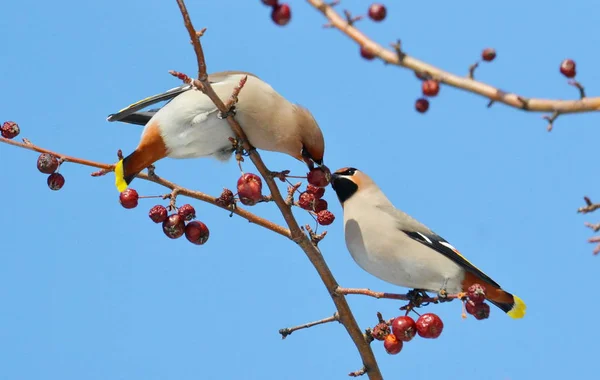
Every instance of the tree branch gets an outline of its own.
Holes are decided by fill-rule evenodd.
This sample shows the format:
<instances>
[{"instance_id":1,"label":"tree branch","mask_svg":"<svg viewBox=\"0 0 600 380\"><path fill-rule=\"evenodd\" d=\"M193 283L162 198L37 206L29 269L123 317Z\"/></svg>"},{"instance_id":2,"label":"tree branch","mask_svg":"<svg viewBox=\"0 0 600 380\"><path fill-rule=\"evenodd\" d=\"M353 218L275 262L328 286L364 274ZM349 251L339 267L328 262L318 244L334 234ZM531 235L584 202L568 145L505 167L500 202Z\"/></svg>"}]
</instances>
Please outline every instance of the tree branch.
<instances>
[{"instance_id":1,"label":"tree branch","mask_svg":"<svg viewBox=\"0 0 600 380\"><path fill-rule=\"evenodd\" d=\"M335 293L338 285L318 248L313 244L309 238L301 229L292 212L290 207L285 201L268 169L255 148L251 146L244 132L234 117L228 111L227 107L214 91L206 75L206 65L201 44L190 18L183 0L177 0L182 14L185 26L192 40L198 61L199 71L199 76L198 80L201 84L201 90L208 96L223 115L229 115L226 119L252 161L269 187L273 200L279 209L290 231L291 239L299 245L313 265L328 291L338 311L341 322L352 339L360 354L370 380L379 380L383 379L373 352L369 344L365 339L344 296Z\"/></svg>"},{"instance_id":2,"label":"tree branch","mask_svg":"<svg viewBox=\"0 0 600 380\"><path fill-rule=\"evenodd\" d=\"M587 97L575 100L560 100L533 98L529 99L513 93L508 93L488 84L466 77L456 75L405 54L399 55L397 51L386 49L372 40L361 32L354 26L349 24L347 20L336 12L333 7L321 0L307 0L307 2L322 13L329 21L329 25L339 30L353 40L359 45L366 48L385 62L410 69L417 72L426 73L440 82L466 91L480 95L493 101L503 103L511 107L525 111L557 113L564 114L582 112L600 111L600 97Z\"/></svg>"}]
</instances>

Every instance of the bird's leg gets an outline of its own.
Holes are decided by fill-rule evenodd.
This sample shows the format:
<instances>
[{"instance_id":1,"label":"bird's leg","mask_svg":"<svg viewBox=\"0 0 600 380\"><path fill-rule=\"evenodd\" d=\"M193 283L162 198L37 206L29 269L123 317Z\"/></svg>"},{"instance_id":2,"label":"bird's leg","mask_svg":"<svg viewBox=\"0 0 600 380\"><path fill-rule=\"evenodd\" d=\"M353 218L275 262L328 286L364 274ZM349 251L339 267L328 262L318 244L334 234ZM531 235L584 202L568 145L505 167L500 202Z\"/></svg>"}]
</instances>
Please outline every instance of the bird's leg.
<instances>
[{"instance_id":1,"label":"bird's leg","mask_svg":"<svg viewBox=\"0 0 600 380\"><path fill-rule=\"evenodd\" d=\"M235 157L241 172L242 172L243 175L243 171L241 163L244 162L244 157L243 159L244 152L241 141L238 139L234 137L230 137L229 139L232 145L233 152L235 153Z\"/></svg>"},{"instance_id":2,"label":"bird's leg","mask_svg":"<svg viewBox=\"0 0 600 380\"><path fill-rule=\"evenodd\" d=\"M437 296L440 303L453 301L452 300L454 299L448 297L448 293L446 289L448 279L445 279L443 284L439 291L438 292Z\"/></svg>"},{"instance_id":3,"label":"bird's leg","mask_svg":"<svg viewBox=\"0 0 600 380\"><path fill-rule=\"evenodd\" d=\"M406 305L400 308L400 310L406 310L407 314L411 311L422 306L425 306L429 304L429 302L423 302L423 298L429 298L425 290L415 289L411 289L406 295L409 301Z\"/></svg>"}]
</instances>

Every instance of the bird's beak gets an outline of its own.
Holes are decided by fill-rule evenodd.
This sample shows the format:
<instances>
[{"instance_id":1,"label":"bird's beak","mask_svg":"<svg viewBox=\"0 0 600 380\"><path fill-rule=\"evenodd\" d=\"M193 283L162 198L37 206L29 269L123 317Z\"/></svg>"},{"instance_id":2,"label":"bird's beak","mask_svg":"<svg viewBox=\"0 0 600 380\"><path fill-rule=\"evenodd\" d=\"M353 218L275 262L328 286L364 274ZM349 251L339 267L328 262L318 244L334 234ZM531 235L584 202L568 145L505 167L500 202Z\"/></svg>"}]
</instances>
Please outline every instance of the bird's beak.
<instances>
[{"instance_id":1,"label":"bird's beak","mask_svg":"<svg viewBox=\"0 0 600 380\"><path fill-rule=\"evenodd\" d=\"M331 185L334 190L335 190L336 185L335 185L337 180L339 180L340 176L334 173L331 173L330 182Z\"/></svg>"}]
</instances>

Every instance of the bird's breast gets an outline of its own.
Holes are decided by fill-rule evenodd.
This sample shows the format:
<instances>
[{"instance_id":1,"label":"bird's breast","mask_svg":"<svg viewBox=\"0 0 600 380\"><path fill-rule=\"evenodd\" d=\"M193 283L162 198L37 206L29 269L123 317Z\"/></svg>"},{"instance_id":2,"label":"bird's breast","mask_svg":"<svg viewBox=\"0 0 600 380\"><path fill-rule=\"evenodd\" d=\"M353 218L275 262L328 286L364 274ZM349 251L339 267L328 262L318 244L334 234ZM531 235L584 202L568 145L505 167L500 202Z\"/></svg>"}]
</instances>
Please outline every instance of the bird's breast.
<instances>
[{"instance_id":1,"label":"bird's breast","mask_svg":"<svg viewBox=\"0 0 600 380\"><path fill-rule=\"evenodd\" d=\"M456 292L461 291L461 283L464 277L464 271L452 261L436 251L422 244L407 237L403 232L396 228L396 220L391 216L382 212L377 214L374 208L373 215L367 216L361 212L366 211L364 207L354 215L350 209L352 217L346 217L349 205L345 205L345 234L346 244L353 258L361 268L384 281L408 288L414 288L434 291L438 291L443 288L450 292Z\"/></svg>"}]
</instances>

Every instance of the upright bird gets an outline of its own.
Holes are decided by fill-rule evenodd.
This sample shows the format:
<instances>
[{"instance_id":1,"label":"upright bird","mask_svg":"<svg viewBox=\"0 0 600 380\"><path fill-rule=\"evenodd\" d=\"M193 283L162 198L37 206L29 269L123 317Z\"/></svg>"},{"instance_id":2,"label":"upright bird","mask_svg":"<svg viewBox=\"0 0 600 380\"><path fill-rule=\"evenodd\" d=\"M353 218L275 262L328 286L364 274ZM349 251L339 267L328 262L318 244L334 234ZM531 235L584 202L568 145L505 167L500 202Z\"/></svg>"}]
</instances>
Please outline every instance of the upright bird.
<instances>
[{"instance_id":1,"label":"upright bird","mask_svg":"<svg viewBox=\"0 0 600 380\"><path fill-rule=\"evenodd\" d=\"M442 290L451 293L465 292L472 284L477 283L486 287L486 298L513 318L521 318L525 315L526 305L519 297L507 292L497 283L470 262L453 246L427 227L395 207L369 176L354 168L341 168L332 175L332 186L343 208L345 240L347 247L356 263L364 270L387 282L404 287L435 292Z\"/></svg>"},{"instance_id":2,"label":"upright bird","mask_svg":"<svg viewBox=\"0 0 600 380\"><path fill-rule=\"evenodd\" d=\"M177 158L194 158L211 156L222 161L228 161L235 150L229 138L236 137L226 120L219 117L219 111L207 95L189 85L183 85L161 94L144 99L108 117L108 121L121 121L129 123L145 125L139 144L135 150L115 165L115 183L118 190L123 192L137 174L155 162L166 157ZM316 164L322 165L325 146L323 134L312 114L306 108L288 101L278 93L268 84L251 73L236 71L226 71L209 75L209 80L218 97L226 102L245 75L248 79L238 97L238 101L235 107L236 118L253 146L259 149L284 153L304 162L311 168ZM168 99L172 99L160 109L143 112L138 111L152 104Z\"/></svg>"}]
</instances>

